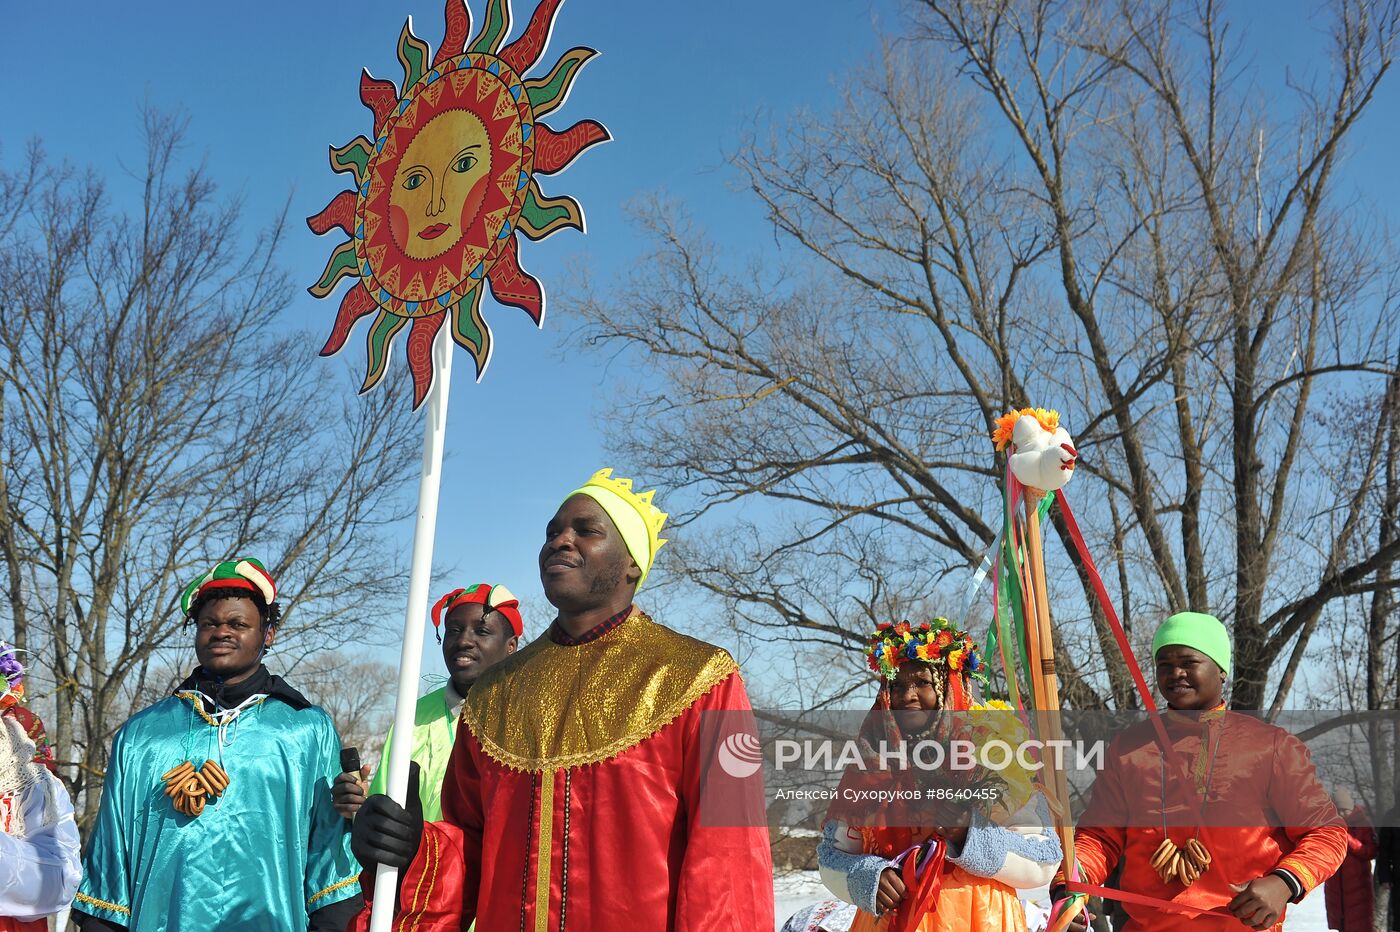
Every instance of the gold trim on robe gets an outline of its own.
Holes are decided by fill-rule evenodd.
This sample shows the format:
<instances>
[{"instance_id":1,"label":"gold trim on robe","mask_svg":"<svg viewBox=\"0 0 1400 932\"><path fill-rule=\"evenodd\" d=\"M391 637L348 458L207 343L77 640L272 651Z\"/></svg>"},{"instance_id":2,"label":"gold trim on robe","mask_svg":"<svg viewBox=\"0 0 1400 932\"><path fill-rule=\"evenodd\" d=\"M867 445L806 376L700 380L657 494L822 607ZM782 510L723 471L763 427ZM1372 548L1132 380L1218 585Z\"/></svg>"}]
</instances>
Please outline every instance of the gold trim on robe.
<instances>
[{"instance_id":1,"label":"gold trim on robe","mask_svg":"<svg viewBox=\"0 0 1400 932\"><path fill-rule=\"evenodd\" d=\"M616 629L593 641L577 646L558 645L544 635L490 669L472 687L463 706L462 718L487 755L507 768L536 773L602 762L620 754L657 733L739 668L727 651L661 626L637 609Z\"/></svg>"},{"instance_id":2,"label":"gold trim on robe","mask_svg":"<svg viewBox=\"0 0 1400 932\"><path fill-rule=\"evenodd\" d=\"M550 895L552 887L552 860L555 770L548 770L542 774L541 783L540 817L538 830L535 915L535 932L548 932L548 923L550 912ZM569 843L566 837L563 843Z\"/></svg>"}]
</instances>

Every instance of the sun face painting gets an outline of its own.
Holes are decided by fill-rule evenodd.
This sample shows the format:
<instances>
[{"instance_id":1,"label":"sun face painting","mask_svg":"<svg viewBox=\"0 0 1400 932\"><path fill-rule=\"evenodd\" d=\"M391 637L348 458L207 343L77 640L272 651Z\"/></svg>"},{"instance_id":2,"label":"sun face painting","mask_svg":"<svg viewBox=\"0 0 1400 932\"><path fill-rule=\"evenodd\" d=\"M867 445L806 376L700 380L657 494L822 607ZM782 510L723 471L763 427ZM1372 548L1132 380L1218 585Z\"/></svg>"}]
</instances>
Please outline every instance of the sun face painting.
<instances>
[{"instance_id":1,"label":"sun face painting","mask_svg":"<svg viewBox=\"0 0 1400 932\"><path fill-rule=\"evenodd\" d=\"M602 124L587 119L560 133L537 121L563 104L580 69L597 51L581 47L568 50L545 77L523 78L544 51L561 0L541 0L520 38L501 48L511 25L511 0L489 0L481 30L468 42L472 16L461 0L447 0L445 37L435 56L406 22L397 52L405 73L401 92L393 83L361 74L360 97L374 115L374 139L362 135L329 153L332 169L353 174L356 190L342 192L307 223L318 235L337 227L350 238L333 251L322 277L308 290L317 297L329 297L343 278L356 280L343 296L323 357L340 351L359 318L375 315L368 333L368 364L362 392L383 379L394 337L408 324L407 355L416 408L426 397L435 377L430 348L445 321L454 341L472 353L479 380L490 359L493 338L480 310L485 288L498 303L519 307L540 325L546 308L543 287L520 266L518 233L536 241L562 228L585 229L581 207L569 196L546 197L537 178L565 169L584 149L611 138Z\"/></svg>"}]
</instances>

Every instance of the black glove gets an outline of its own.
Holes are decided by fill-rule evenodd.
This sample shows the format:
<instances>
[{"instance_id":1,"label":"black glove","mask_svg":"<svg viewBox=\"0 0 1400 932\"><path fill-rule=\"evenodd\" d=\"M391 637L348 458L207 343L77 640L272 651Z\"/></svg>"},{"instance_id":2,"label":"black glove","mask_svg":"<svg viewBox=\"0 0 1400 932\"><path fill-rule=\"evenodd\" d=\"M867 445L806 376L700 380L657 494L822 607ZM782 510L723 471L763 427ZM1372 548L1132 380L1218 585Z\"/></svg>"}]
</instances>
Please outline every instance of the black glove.
<instances>
[{"instance_id":1,"label":"black glove","mask_svg":"<svg viewBox=\"0 0 1400 932\"><path fill-rule=\"evenodd\" d=\"M353 820L351 844L353 853L363 867L370 869L380 864L400 869L406 868L412 861L420 844L424 826L419 789L419 765L412 761L409 774L407 808L401 807L388 796L381 794L370 795Z\"/></svg>"}]
</instances>

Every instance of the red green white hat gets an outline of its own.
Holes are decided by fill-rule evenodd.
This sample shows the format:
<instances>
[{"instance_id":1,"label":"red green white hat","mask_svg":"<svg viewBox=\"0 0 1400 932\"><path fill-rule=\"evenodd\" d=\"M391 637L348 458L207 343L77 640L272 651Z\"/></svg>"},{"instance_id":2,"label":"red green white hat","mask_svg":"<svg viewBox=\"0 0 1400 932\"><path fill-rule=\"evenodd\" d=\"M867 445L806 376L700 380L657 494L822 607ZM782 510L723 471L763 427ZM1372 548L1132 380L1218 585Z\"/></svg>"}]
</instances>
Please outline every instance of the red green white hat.
<instances>
[{"instance_id":1,"label":"red green white hat","mask_svg":"<svg viewBox=\"0 0 1400 932\"><path fill-rule=\"evenodd\" d=\"M431 608L432 625L436 628L440 627L445 617L454 607L464 604L481 604L488 610L498 611L507 618L516 637L523 636L523 620L519 608L519 600L504 586L479 583L469 587L453 589L438 600Z\"/></svg>"},{"instance_id":2,"label":"red green white hat","mask_svg":"<svg viewBox=\"0 0 1400 932\"><path fill-rule=\"evenodd\" d=\"M276 600L276 587L275 582L262 563L257 559L249 557L220 562L207 572L190 583L181 594L181 605L184 615L188 616L201 592L207 589L229 588L246 589L260 594L267 605Z\"/></svg>"}]
</instances>

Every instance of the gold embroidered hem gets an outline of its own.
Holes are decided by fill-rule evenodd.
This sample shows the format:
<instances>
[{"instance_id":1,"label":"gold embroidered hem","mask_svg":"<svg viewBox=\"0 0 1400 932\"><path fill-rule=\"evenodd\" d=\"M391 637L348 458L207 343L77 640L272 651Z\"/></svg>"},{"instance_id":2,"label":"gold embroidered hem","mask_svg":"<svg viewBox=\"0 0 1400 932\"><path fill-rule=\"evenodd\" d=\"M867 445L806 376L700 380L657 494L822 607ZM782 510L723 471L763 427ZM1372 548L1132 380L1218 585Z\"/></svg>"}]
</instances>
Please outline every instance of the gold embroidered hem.
<instances>
[{"instance_id":1,"label":"gold embroidered hem","mask_svg":"<svg viewBox=\"0 0 1400 932\"><path fill-rule=\"evenodd\" d=\"M338 890L343 889L353 884L357 883L359 879L358 875L354 875L339 881L318 892L306 901L308 908L322 898Z\"/></svg>"},{"instance_id":2,"label":"gold embroidered hem","mask_svg":"<svg viewBox=\"0 0 1400 932\"><path fill-rule=\"evenodd\" d=\"M75 896L75 902L83 903L116 912L125 915L130 915L130 909L126 907L89 896L79 891Z\"/></svg>"},{"instance_id":3,"label":"gold embroidered hem","mask_svg":"<svg viewBox=\"0 0 1400 932\"><path fill-rule=\"evenodd\" d=\"M615 630L594 641L575 646L560 645L543 636L491 669L471 688L461 715L487 755L509 769L535 772L597 763L610 759L651 737L686 711L697 700L739 669L727 651L659 625L643 612L637 610Z\"/></svg>"}]
</instances>

